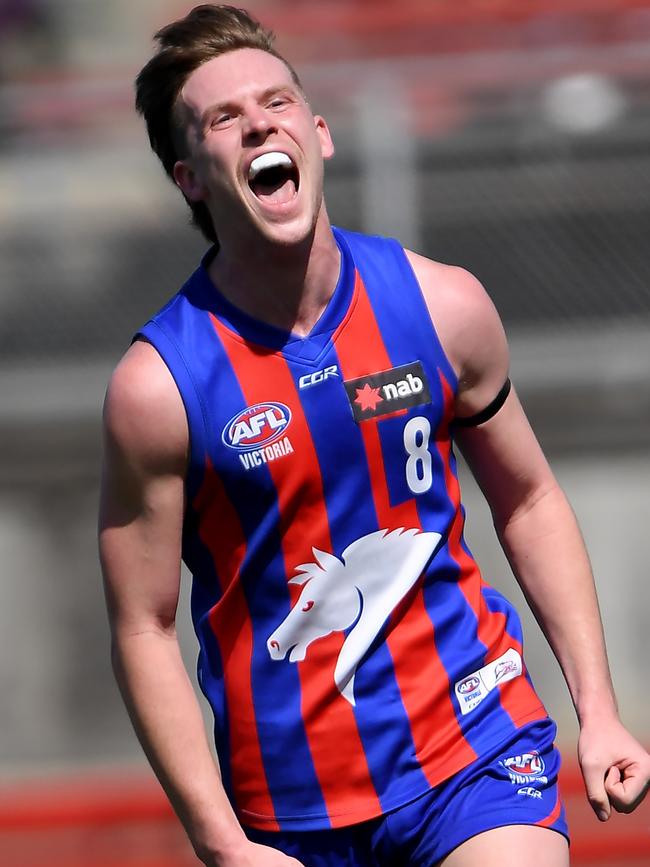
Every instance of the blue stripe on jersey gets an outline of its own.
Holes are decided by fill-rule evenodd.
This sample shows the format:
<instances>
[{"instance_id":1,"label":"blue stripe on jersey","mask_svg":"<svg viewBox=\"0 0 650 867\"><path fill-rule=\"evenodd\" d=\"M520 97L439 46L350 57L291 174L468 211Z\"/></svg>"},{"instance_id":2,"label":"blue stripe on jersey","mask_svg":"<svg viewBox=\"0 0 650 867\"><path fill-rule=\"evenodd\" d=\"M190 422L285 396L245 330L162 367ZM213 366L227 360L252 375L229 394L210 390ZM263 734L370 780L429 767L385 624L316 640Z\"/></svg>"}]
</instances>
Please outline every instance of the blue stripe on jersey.
<instances>
[{"instance_id":1,"label":"blue stripe on jersey","mask_svg":"<svg viewBox=\"0 0 650 867\"><path fill-rule=\"evenodd\" d=\"M285 359L292 374L318 458L334 555L340 556L344 549L356 539L377 530L378 524L364 444L360 427L354 421L340 376L333 376L315 385L300 388L300 377L310 370L290 357ZM428 787L428 783L417 761L408 718L396 680L390 652L380 633L358 668L355 677L355 694L357 701L354 712L372 780L383 809L388 809ZM382 702L364 702L363 695L372 696L380 681L385 692ZM320 361L321 366L341 366L332 348L327 356ZM346 476L342 476L341 459L343 454L345 466L355 468ZM350 503L354 503L354 514L350 515ZM338 419L335 428L331 423L332 418ZM399 714L394 711L396 707L403 708ZM355 280L353 271L349 280Z\"/></svg>"},{"instance_id":2,"label":"blue stripe on jersey","mask_svg":"<svg viewBox=\"0 0 650 867\"><path fill-rule=\"evenodd\" d=\"M336 366L339 374L319 383L300 388L300 377L309 371L304 366L305 360L285 348L283 354L292 373L318 457L334 553L338 556L354 540L377 529L378 522L361 428L354 421L341 380L341 366L333 348L318 360L321 368ZM428 787L428 782L417 760L409 722L396 679L391 654L380 633L357 670L355 680L356 705L354 713L372 779L383 809L389 809ZM349 283L347 287L340 284L336 291L344 298L351 299L356 271L342 232L334 230L341 251L343 264L341 278ZM385 690L385 699L380 703L364 702L364 696L372 696L379 681ZM355 471L343 479L341 472L341 455L347 465ZM340 322L345 308L341 308L330 322L335 327ZM354 518L350 517L350 502L355 504ZM332 428L330 418L337 418L336 429Z\"/></svg>"},{"instance_id":3,"label":"blue stripe on jersey","mask_svg":"<svg viewBox=\"0 0 650 867\"><path fill-rule=\"evenodd\" d=\"M371 772L383 809L388 810L430 788L417 757L408 717L395 676L392 658L382 630L357 669L355 680L355 695L357 699L355 715ZM382 683L383 701L373 703L378 682Z\"/></svg>"},{"instance_id":4,"label":"blue stripe on jersey","mask_svg":"<svg viewBox=\"0 0 650 867\"><path fill-rule=\"evenodd\" d=\"M425 497L414 496L419 515L424 529L437 528L440 532L446 517L455 513L447 492L443 462L435 445L434 436L442 418L431 418L432 407L442 408L444 403L438 370L442 372L454 391L457 387L457 377L439 341L418 282L405 254L398 242L388 239L381 240L345 232L344 236L353 253L389 356L394 367L417 360L422 362L432 394L432 406L411 408L407 416L426 415L431 423L431 439L428 450L432 460L432 484ZM513 729L510 715L500 706L498 689L494 691L482 702L481 727L474 726L476 715L461 715L453 687L455 682L474 668L456 675L459 659L464 659L465 667L470 659L477 659L476 669L484 664L487 648L478 638L476 616L457 584L459 570L446 545L435 554L436 582L425 582L424 600L434 627L434 639L439 656L450 680L450 693L459 725L472 748L479 754L489 745L493 745L495 729L510 733ZM385 460L389 491L397 504L407 498L408 486L399 477L400 470L394 461L395 448L405 453L404 443L400 441L406 423L403 417L380 421L379 428L383 455L393 455L393 464ZM406 340L402 311L409 308L409 332ZM441 578L444 558L448 559L448 581ZM474 639L462 655L458 647L466 644L465 635ZM455 462L452 458L452 471L456 474Z\"/></svg>"},{"instance_id":5,"label":"blue stripe on jersey","mask_svg":"<svg viewBox=\"0 0 650 867\"><path fill-rule=\"evenodd\" d=\"M291 602L286 582L281 540L279 533L280 514L276 491L268 466L257 467L254 474L241 474L238 455L233 452L223 457L227 449L220 437L215 437L212 449L214 464L222 468L221 478L228 497L239 516L247 545L247 552L241 571L241 582L251 620L253 640L251 671L251 680L260 745L269 788L278 821L282 824L280 817L295 814L295 804L286 788L287 780L299 778L304 781L304 789L309 791L308 801L327 814L302 720L299 676L296 666L277 666L270 659L265 641L276 627L278 618L289 615ZM218 391L213 402L227 418L231 418L246 405L246 400L218 336L214 331L213 350L217 357L215 368L219 369ZM277 730L286 730L287 725L296 732L290 755L278 748ZM230 458L233 468L230 474L224 467Z\"/></svg>"},{"instance_id":6,"label":"blue stripe on jersey","mask_svg":"<svg viewBox=\"0 0 650 867\"><path fill-rule=\"evenodd\" d=\"M479 755L494 746L496 732L500 737L514 731L510 715L500 706L498 690L493 691L481 704L481 725L476 725L479 714L461 714L453 685L469 673L480 668L485 664L488 647L478 638L478 620L476 614L458 584L460 568L447 543L437 551L429 572L435 570L436 580L425 580L424 591L425 606L434 626L434 638L438 654L450 681L450 694L460 729L474 751ZM418 513L424 527L439 526L444 515L452 514L451 499L446 485L444 460L433 442L429 448L432 464L433 485L425 497L415 497ZM455 477L457 469L453 450L450 449L450 468ZM470 558L471 554L461 534L460 545ZM442 389L438 377L434 387ZM432 439L436 429L432 426ZM461 512L464 522L464 511L461 506Z\"/></svg>"},{"instance_id":7,"label":"blue stripe on jersey","mask_svg":"<svg viewBox=\"0 0 650 867\"><path fill-rule=\"evenodd\" d=\"M506 616L506 633L521 645L523 642L523 632L521 622L518 614L515 608L509 602L504 595L494 588L489 586L483 586L481 592L488 608L492 612L497 612Z\"/></svg>"},{"instance_id":8,"label":"blue stripe on jersey","mask_svg":"<svg viewBox=\"0 0 650 867\"><path fill-rule=\"evenodd\" d=\"M211 554L200 541L197 532L191 545L184 549L184 560L193 576L202 576L193 578L191 595L191 608L192 618L199 645L199 655L197 666L199 684L211 707L214 715L213 728L223 784L230 799L234 799L230 758L229 717L225 691L223 687L223 668L220 648L209 622L209 614L221 595L219 581Z\"/></svg>"},{"instance_id":9,"label":"blue stripe on jersey","mask_svg":"<svg viewBox=\"0 0 650 867\"><path fill-rule=\"evenodd\" d=\"M434 627L434 641L439 656L450 682L450 695L461 731L477 754L494 743L494 729L484 725L476 729L472 715L464 716L459 711L453 685L469 673L483 666L488 647L477 638L477 617L458 586L459 568L446 541L436 552L429 574L436 578L426 577L423 588L425 607ZM432 485L425 498L416 497L418 512L424 529L436 528L444 532L450 511L449 498L445 483L445 471L442 457L436 448L430 448ZM391 497L398 503L413 495L405 481L404 467L396 464L394 457L403 446L402 439L406 418L402 416L380 420L380 433ZM500 710L497 692L484 701L484 711L493 703L495 713L503 713L503 717L496 724L511 730L510 717ZM437 381L431 384L434 407L442 407L442 394L435 395L441 384ZM413 407L406 416L411 418L421 413L422 407ZM440 420L432 419L432 437ZM393 465L386 459L393 455Z\"/></svg>"}]
</instances>

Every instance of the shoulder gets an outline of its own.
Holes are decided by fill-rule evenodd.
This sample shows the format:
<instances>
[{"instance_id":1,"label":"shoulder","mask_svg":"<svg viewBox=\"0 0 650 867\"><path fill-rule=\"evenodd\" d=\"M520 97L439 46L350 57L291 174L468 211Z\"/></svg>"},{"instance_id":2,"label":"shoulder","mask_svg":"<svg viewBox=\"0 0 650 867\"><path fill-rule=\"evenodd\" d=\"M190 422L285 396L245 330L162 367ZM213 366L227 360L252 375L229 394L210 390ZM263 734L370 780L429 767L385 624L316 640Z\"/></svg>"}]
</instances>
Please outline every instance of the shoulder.
<instances>
[{"instance_id":1,"label":"shoulder","mask_svg":"<svg viewBox=\"0 0 650 867\"><path fill-rule=\"evenodd\" d=\"M482 410L498 393L508 375L509 355L506 337L500 318L491 299L480 281L468 271L463 268L434 261L407 250L405 252L422 290L434 326L444 350L458 377L459 389L457 410L459 415L471 415Z\"/></svg>"},{"instance_id":2,"label":"shoulder","mask_svg":"<svg viewBox=\"0 0 650 867\"><path fill-rule=\"evenodd\" d=\"M185 410L177 387L165 363L152 345L142 340L134 342L115 369L109 382L104 405L103 419L107 449L118 454L130 465L144 473L184 471L188 445L188 431Z\"/></svg>"}]
</instances>

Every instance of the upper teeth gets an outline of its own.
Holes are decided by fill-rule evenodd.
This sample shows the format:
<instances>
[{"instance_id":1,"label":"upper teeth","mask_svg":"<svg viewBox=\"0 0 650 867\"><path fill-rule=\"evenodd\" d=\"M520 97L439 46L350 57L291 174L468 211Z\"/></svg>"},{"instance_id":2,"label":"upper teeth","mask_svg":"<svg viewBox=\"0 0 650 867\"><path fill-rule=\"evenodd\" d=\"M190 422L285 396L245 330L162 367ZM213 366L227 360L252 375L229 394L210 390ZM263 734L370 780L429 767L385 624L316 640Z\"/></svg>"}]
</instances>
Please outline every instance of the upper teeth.
<instances>
[{"instance_id":1,"label":"upper teeth","mask_svg":"<svg viewBox=\"0 0 650 867\"><path fill-rule=\"evenodd\" d=\"M287 154L280 152L269 152L256 157L252 162L249 168L249 180L253 180L262 170L283 166L290 167L294 164Z\"/></svg>"}]
</instances>

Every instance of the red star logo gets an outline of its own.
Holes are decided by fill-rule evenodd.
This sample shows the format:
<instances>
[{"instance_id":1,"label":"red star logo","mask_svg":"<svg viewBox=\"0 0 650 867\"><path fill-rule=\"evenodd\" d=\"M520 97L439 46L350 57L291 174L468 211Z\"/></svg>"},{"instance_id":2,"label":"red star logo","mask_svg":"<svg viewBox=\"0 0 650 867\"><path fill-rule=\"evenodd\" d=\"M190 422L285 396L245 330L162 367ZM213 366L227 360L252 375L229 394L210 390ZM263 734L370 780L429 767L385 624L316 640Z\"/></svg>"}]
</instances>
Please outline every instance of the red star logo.
<instances>
[{"instance_id":1,"label":"red star logo","mask_svg":"<svg viewBox=\"0 0 650 867\"><path fill-rule=\"evenodd\" d=\"M372 388L368 383L365 383L362 389L356 388L357 396L354 402L359 405L362 411L369 410L375 410L378 403L383 401L383 399L379 393L379 387Z\"/></svg>"}]
</instances>

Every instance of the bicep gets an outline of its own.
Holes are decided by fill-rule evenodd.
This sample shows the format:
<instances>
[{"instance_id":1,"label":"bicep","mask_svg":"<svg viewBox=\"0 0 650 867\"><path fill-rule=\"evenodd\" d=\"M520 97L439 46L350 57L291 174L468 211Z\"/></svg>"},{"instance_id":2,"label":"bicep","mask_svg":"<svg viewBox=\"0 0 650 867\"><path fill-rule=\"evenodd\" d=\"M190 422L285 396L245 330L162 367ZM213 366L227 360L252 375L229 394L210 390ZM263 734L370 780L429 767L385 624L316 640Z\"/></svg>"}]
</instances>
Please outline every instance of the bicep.
<instances>
[{"instance_id":1,"label":"bicep","mask_svg":"<svg viewBox=\"0 0 650 867\"><path fill-rule=\"evenodd\" d=\"M168 372L152 348L134 346L114 375L107 394L104 413L104 451L99 522L99 545L111 628L132 632L150 629L167 629L173 626L179 590L182 527L184 508L184 480L187 445L187 426L180 398Z\"/></svg>"},{"instance_id":2,"label":"bicep","mask_svg":"<svg viewBox=\"0 0 650 867\"><path fill-rule=\"evenodd\" d=\"M547 492L559 487L513 387L504 404L493 417L483 424L474 427L458 429L455 438L491 509L496 526L501 527L528 509Z\"/></svg>"},{"instance_id":3,"label":"bicep","mask_svg":"<svg viewBox=\"0 0 650 867\"><path fill-rule=\"evenodd\" d=\"M99 535L100 553L110 620L113 627L139 631L148 628L168 628L174 621L180 582L181 535L183 510L183 480L177 477L157 478L144 481L131 479L108 456L105 461L101 497Z\"/></svg>"}]
</instances>

